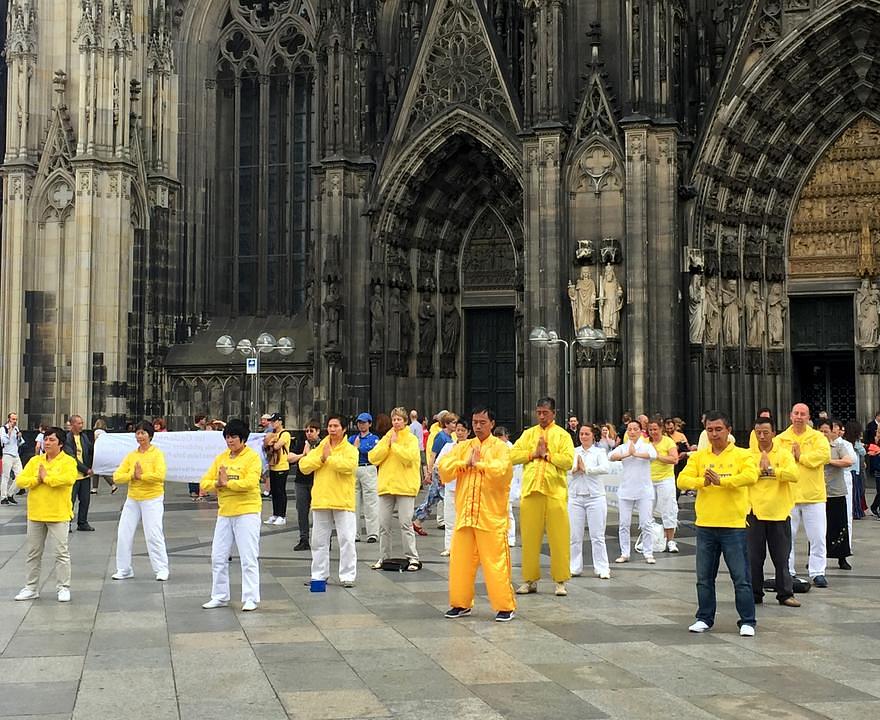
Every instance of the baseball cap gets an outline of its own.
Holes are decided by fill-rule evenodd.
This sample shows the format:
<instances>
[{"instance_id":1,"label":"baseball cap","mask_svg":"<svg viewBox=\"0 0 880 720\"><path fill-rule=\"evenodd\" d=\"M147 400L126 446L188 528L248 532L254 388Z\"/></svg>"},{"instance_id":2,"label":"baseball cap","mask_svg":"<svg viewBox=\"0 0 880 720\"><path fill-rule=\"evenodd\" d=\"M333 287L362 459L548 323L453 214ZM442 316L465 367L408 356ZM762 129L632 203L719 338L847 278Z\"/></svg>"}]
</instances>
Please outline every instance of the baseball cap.
<instances>
[{"instance_id":1,"label":"baseball cap","mask_svg":"<svg viewBox=\"0 0 880 720\"><path fill-rule=\"evenodd\" d=\"M367 422L372 423L373 419L371 413L363 412L358 415L356 419L357 422Z\"/></svg>"},{"instance_id":2,"label":"baseball cap","mask_svg":"<svg viewBox=\"0 0 880 720\"><path fill-rule=\"evenodd\" d=\"M276 421L280 421L283 422L284 420L284 416L279 413L273 413L267 417L268 420L272 422Z\"/></svg>"},{"instance_id":3,"label":"baseball cap","mask_svg":"<svg viewBox=\"0 0 880 720\"><path fill-rule=\"evenodd\" d=\"M263 420L271 420L272 418L272 414L266 413L261 416L262 421Z\"/></svg>"}]
</instances>

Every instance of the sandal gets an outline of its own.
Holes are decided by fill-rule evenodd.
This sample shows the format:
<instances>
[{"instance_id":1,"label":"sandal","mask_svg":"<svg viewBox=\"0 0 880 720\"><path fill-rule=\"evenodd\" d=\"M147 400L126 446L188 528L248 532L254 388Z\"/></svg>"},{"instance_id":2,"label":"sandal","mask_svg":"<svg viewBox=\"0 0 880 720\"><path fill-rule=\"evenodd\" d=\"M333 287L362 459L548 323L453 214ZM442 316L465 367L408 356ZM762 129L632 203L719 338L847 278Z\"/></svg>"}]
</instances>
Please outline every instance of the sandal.
<instances>
[{"instance_id":1,"label":"sandal","mask_svg":"<svg viewBox=\"0 0 880 720\"><path fill-rule=\"evenodd\" d=\"M111 495L116 493L119 490L118 485L113 484L111 488Z\"/></svg>"},{"instance_id":2,"label":"sandal","mask_svg":"<svg viewBox=\"0 0 880 720\"><path fill-rule=\"evenodd\" d=\"M381 570L383 567L383 560L379 560L370 566L372 570Z\"/></svg>"},{"instance_id":3,"label":"sandal","mask_svg":"<svg viewBox=\"0 0 880 720\"><path fill-rule=\"evenodd\" d=\"M428 533L420 526L414 523L413 524L413 528L414 532L420 536L428 536Z\"/></svg>"},{"instance_id":4,"label":"sandal","mask_svg":"<svg viewBox=\"0 0 880 720\"><path fill-rule=\"evenodd\" d=\"M422 567L421 562L416 560L411 560L409 564L406 568L407 572L414 572L419 571Z\"/></svg>"}]
</instances>

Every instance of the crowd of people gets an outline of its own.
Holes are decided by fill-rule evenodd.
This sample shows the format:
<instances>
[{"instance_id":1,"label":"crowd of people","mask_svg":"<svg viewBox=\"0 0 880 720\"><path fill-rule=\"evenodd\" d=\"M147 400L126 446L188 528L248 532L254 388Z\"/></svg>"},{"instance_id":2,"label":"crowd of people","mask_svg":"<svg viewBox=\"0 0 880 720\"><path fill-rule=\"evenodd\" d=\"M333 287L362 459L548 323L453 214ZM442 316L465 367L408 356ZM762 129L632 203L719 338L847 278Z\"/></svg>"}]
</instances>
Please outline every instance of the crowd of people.
<instances>
[{"instance_id":1,"label":"crowd of people","mask_svg":"<svg viewBox=\"0 0 880 720\"><path fill-rule=\"evenodd\" d=\"M283 415L266 413L261 419L263 455L248 445L249 427L232 419L221 428L226 445L197 484L194 497L216 497L218 510L211 550L212 590L204 609L224 608L230 601L229 565L234 545L241 561L242 611L255 611L260 604L259 553L261 524L277 526L287 524L288 476L293 469L299 539L293 551L311 551L310 585L324 587L331 575L330 540L335 530L339 552L338 579L342 587L354 587L358 570L358 543L378 545L369 558L370 568L418 572L422 567L416 540L433 511L444 534L443 556L449 556L449 619L472 613L476 570L481 566L496 622L513 620L518 596L539 592L541 547L547 537L554 594L565 597L569 580L584 573L584 537L587 532L594 576L611 580L611 564L606 545L607 485L616 484L619 554L612 564L631 563L634 551L652 566L658 553L677 553L678 501L682 491L695 495L697 614L691 632L709 631L716 618L715 582L722 555L733 582L741 636L755 635L756 607L770 588L781 606L800 607L795 592L828 587L827 560L836 559L841 570L851 570L852 521L865 515L863 471L880 458L880 412L861 438L860 426L821 416L813 423L806 405L798 403L791 409L788 428L779 433L769 410L762 407L752 425L747 446L737 446L725 413L707 412L698 443L690 444L678 418L624 416L624 425L582 423L574 416L557 425L554 398L544 397L535 404L535 422L512 443L489 407L477 407L467 418L445 410L436 414L430 427L403 406L375 419L368 411L358 414L351 434L342 415L329 415L324 430L312 421L301 435L285 429ZM22 468L18 455L23 441L13 412L2 429L4 503L15 502L16 490L28 492L27 579L16 600L38 599L41 561L48 535L54 542L58 601L70 601L69 530L91 531L88 514L94 448L78 415L70 417L70 429L44 428L34 457ZM108 479L111 489L128 486L117 529L116 581L133 577L132 546L137 525L142 522L151 568L158 582L171 576L163 529L166 464L162 451L153 444L154 434L166 429L156 418L133 428L137 444ZM796 574L795 541L802 526L809 543L808 578ZM520 583L513 583L510 548L516 544L516 508L522 545ZM776 574L765 582L764 562L768 551ZM639 539L632 543L632 513L638 514ZM271 498L271 515L262 520L264 494ZM401 558L394 557L395 537L399 531Z\"/></svg>"}]
</instances>

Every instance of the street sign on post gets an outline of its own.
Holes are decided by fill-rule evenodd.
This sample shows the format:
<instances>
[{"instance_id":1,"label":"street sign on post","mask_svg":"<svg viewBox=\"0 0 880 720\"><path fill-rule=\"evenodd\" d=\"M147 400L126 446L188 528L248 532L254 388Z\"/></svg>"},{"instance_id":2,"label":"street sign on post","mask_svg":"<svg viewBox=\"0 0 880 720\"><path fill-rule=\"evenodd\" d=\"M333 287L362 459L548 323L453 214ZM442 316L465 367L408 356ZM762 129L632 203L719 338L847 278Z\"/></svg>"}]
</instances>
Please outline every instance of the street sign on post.
<instances>
[{"instance_id":1,"label":"street sign on post","mask_svg":"<svg viewBox=\"0 0 880 720\"><path fill-rule=\"evenodd\" d=\"M258 375L258 360L256 357L250 358L246 358L246 375Z\"/></svg>"}]
</instances>

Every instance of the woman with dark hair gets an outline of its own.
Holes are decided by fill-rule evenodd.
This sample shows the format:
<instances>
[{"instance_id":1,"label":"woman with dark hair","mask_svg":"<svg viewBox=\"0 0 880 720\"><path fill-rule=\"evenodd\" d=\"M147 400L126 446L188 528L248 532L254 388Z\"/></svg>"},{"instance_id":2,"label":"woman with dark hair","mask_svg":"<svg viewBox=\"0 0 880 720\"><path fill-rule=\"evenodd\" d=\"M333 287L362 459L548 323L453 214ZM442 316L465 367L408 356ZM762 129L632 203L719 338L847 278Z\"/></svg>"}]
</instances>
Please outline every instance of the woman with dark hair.
<instances>
[{"instance_id":1,"label":"woman with dark hair","mask_svg":"<svg viewBox=\"0 0 880 720\"><path fill-rule=\"evenodd\" d=\"M203 491L217 493L219 507L212 544L212 598L201 606L206 610L227 606L230 598L229 579L229 560L233 543L237 546L241 562L242 582L242 610L246 612L256 610L260 601L259 564L260 517L262 502L260 487L262 464L260 455L245 444L249 435L248 427L241 420L233 419L222 430L228 449L216 457L212 465L202 478L200 486Z\"/></svg>"},{"instance_id":2,"label":"woman with dark hair","mask_svg":"<svg viewBox=\"0 0 880 720\"><path fill-rule=\"evenodd\" d=\"M166 581L169 577L169 565L163 529L164 507L164 483L166 475L166 463L162 451L151 443L154 433L154 423L142 422L136 426L135 435L139 447L127 455L112 477L119 484L129 484L128 495L122 509L117 530L116 573L111 577L115 580L122 580L134 577L132 565L132 546L138 523L141 520L151 566L157 581Z\"/></svg>"}]
</instances>

